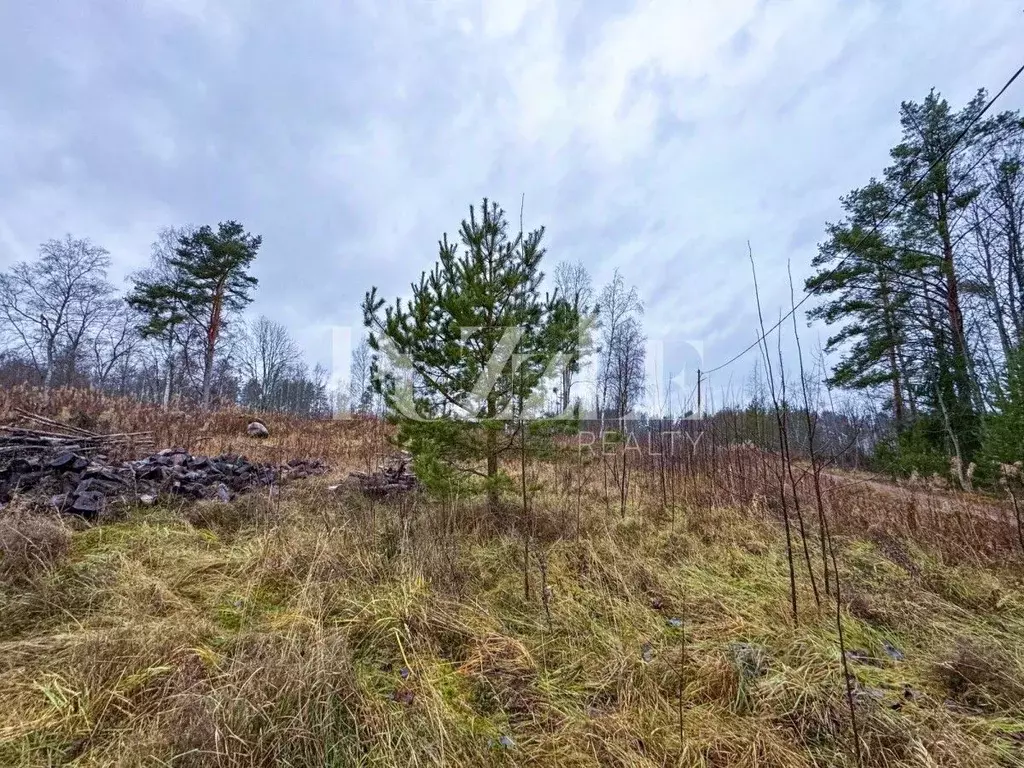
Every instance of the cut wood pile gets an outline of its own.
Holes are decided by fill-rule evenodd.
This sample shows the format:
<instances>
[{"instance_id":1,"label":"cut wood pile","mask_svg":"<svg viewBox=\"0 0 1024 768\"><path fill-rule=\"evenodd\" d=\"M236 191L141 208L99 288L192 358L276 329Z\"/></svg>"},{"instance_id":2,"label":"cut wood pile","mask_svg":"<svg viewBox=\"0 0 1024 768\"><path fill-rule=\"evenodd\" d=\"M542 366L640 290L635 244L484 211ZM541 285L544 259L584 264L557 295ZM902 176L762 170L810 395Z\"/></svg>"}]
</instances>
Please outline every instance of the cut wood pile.
<instances>
[{"instance_id":1,"label":"cut wood pile","mask_svg":"<svg viewBox=\"0 0 1024 768\"><path fill-rule=\"evenodd\" d=\"M387 459L377 471L372 473L358 472L350 472L348 482L369 496L385 496L412 491L419 487L419 482L415 475L409 470L410 457L405 454Z\"/></svg>"},{"instance_id":2,"label":"cut wood pile","mask_svg":"<svg viewBox=\"0 0 1024 768\"><path fill-rule=\"evenodd\" d=\"M0 425L0 460L6 457L36 455L51 453L55 451L71 451L81 454L90 454L102 451L108 453L150 447L154 444L152 432L135 432L103 434L60 423L47 418L18 409L17 413L24 422L40 425L42 429L13 425Z\"/></svg>"},{"instance_id":3,"label":"cut wood pile","mask_svg":"<svg viewBox=\"0 0 1024 768\"><path fill-rule=\"evenodd\" d=\"M41 500L53 508L91 518L113 506L154 503L160 498L231 500L238 493L326 472L328 467L318 460L295 460L282 465L254 463L243 456L228 454L211 457L191 454L181 448L169 448L141 459L117 462L98 452L122 449L129 440L133 446L147 445L147 433L100 435L32 416L34 422L48 424L47 432L12 426L0 427L0 505L7 505L15 495Z\"/></svg>"}]
</instances>

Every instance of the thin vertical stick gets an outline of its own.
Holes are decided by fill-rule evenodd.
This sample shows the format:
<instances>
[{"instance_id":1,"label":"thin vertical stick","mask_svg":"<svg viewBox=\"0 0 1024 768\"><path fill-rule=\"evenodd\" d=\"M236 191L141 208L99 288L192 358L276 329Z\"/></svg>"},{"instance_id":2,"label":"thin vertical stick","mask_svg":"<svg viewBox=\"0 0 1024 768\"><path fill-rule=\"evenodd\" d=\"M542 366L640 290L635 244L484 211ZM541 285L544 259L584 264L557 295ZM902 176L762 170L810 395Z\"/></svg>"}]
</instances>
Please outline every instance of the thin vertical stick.
<instances>
[{"instance_id":1,"label":"thin vertical stick","mask_svg":"<svg viewBox=\"0 0 1024 768\"><path fill-rule=\"evenodd\" d=\"M800 505L797 481L794 476L788 428L789 424L789 407L786 396L785 369L782 356L781 343L782 334L780 329L778 336L778 352L780 371L782 402L782 430L783 460L789 479L793 496L793 503L801 538L802 547L815 601L816 606L820 607L821 602L813 569L807 541L806 529ZM780 316L779 328L783 319Z\"/></svg>"},{"instance_id":2,"label":"thin vertical stick","mask_svg":"<svg viewBox=\"0 0 1024 768\"><path fill-rule=\"evenodd\" d=\"M751 262L756 302L761 330L762 353L765 361L768 378L769 388L774 407L779 435L780 454L783 449L783 423L776 393L771 361L767 345L767 335L765 331L755 267L751 246L748 241L748 254ZM787 558L789 573L791 608L794 621L794 625L798 625L798 611L794 561L793 557L792 536L783 476L783 470L781 466L776 474L778 483L786 536ZM785 459L780 455L780 462Z\"/></svg>"},{"instance_id":3,"label":"thin vertical stick","mask_svg":"<svg viewBox=\"0 0 1024 768\"><path fill-rule=\"evenodd\" d=\"M686 636L685 624L686 620L686 609L684 604L682 614L680 619L681 623L680 628L680 646L679 677L677 697L677 709L680 746L682 752L685 734L684 730L683 709L685 682Z\"/></svg>"},{"instance_id":4,"label":"thin vertical stick","mask_svg":"<svg viewBox=\"0 0 1024 768\"><path fill-rule=\"evenodd\" d=\"M802 358L802 348L796 322L796 309L791 269L787 261L787 269L789 277L793 326L794 336L797 348L801 383L808 434L808 447L811 465L819 523L819 534L821 541L821 551L824 579L824 588L826 596L830 595L830 576L826 550L825 531L826 527L825 514L820 481L820 469L814 445L817 426L817 418L811 416L811 408Z\"/></svg>"}]
</instances>

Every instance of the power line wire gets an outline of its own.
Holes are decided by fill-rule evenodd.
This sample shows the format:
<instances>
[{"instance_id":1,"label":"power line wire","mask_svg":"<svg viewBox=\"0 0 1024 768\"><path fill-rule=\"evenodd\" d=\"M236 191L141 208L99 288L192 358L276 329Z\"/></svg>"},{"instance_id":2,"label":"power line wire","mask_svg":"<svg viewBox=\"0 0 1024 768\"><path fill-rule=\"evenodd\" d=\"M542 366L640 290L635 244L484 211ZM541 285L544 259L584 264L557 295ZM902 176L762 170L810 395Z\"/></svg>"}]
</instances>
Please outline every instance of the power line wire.
<instances>
[{"instance_id":1,"label":"power line wire","mask_svg":"<svg viewBox=\"0 0 1024 768\"><path fill-rule=\"evenodd\" d=\"M917 189L951 153L967 134L1024 71L1023 64L1007 81L999 91L969 123L944 152L896 203L888 209L880 221L867 233L862 235L851 249L856 248L870 235L875 234L880 226L884 223L913 196ZM708 370L707 375L716 372L734 363L760 344L813 295L813 291L805 295L801 300L774 325L743 350L724 363ZM847 255L840 260L838 264L824 275L828 276L836 273L851 256ZM748 250L750 245L748 240Z\"/></svg>"}]
</instances>

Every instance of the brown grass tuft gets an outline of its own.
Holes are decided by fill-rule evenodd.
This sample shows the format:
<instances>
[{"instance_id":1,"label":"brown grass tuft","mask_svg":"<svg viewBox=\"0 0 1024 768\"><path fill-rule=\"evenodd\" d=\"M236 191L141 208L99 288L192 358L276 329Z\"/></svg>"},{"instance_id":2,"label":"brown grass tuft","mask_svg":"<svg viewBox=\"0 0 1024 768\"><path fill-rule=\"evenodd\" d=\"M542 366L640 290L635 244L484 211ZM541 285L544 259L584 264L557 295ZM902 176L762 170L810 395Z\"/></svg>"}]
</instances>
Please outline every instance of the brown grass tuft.
<instances>
[{"instance_id":1,"label":"brown grass tuft","mask_svg":"<svg viewBox=\"0 0 1024 768\"><path fill-rule=\"evenodd\" d=\"M935 665L935 672L951 700L966 707L983 711L998 711L1004 708L1009 708L1024 712L1024 657L1020 653L1020 644L1016 656L990 639L959 637L946 655Z\"/></svg>"},{"instance_id":2,"label":"brown grass tuft","mask_svg":"<svg viewBox=\"0 0 1024 768\"><path fill-rule=\"evenodd\" d=\"M15 511L3 515L0 519L0 581L16 584L28 582L52 569L65 559L70 550L72 536L66 525L59 520L47 515L27 512Z\"/></svg>"}]
</instances>

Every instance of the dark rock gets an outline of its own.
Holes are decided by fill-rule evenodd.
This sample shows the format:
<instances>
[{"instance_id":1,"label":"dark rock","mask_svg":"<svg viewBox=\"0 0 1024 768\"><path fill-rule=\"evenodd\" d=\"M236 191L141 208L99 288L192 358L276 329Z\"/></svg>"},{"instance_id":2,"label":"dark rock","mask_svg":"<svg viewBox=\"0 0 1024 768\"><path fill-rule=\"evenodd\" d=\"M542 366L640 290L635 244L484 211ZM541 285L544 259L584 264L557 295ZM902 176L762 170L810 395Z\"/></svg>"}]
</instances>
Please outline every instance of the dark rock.
<instances>
[{"instance_id":1,"label":"dark rock","mask_svg":"<svg viewBox=\"0 0 1024 768\"><path fill-rule=\"evenodd\" d=\"M252 463L244 456L228 454L213 458L204 455L194 456L179 448L171 448L138 460L121 463L109 463L94 456L91 461L69 451L29 456L12 456L0 469L0 504L8 503L14 494L36 493L50 507L88 517L96 515L113 502L135 501L145 505L155 504L163 492L189 499L216 499L227 503L237 495L259 487L270 487L272 493L280 481L321 474L329 468L323 462L312 460L292 460L281 466Z\"/></svg>"},{"instance_id":2,"label":"dark rock","mask_svg":"<svg viewBox=\"0 0 1024 768\"><path fill-rule=\"evenodd\" d=\"M206 497L206 487L200 483L196 482L184 483L178 486L178 491L183 495L198 500Z\"/></svg>"},{"instance_id":3,"label":"dark rock","mask_svg":"<svg viewBox=\"0 0 1024 768\"><path fill-rule=\"evenodd\" d=\"M144 481L151 481L162 482L168 475L168 468L160 465L155 464L153 465L146 465L137 470L137 478Z\"/></svg>"},{"instance_id":4,"label":"dark rock","mask_svg":"<svg viewBox=\"0 0 1024 768\"><path fill-rule=\"evenodd\" d=\"M96 479L117 486L122 485L126 483L126 479L116 472L113 468L102 466L98 466L94 464L89 466L83 473L83 477Z\"/></svg>"},{"instance_id":5,"label":"dark rock","mask_svg":"<svg viewBox=\"0 0 1024 768\"><path fill-rule=\"evenodd\" d=\"M71 505L68 511L88 517L94 517L105 508L105 499L102 493L95 491L87 491L80 494L75 494Z\"/></svg>"},{"instance_id":6,"label":"dark rock","mask_svg":"<svg viewBox=\"0 0 1024 768\"><path fill-rule=\"evenodd\" d=\"M105 495L116 495L124 490L122 484L95 477L87 477L79 482L74 491L76 495L95 492Z\"/></svg>"},{"instance_id":7,"label":"dark rock","mask_svg":"<svg viewBox=\"0 0 1024 768\"><path fill-rule=\"evenodd\" d=\"M36 486L40 481L49 474L45 471L29 471L19 475L13 485L19 490L25 491L30 490Z\"/></svg>"},{"instance_id":8,"label":"dark rock","mask_svg":"<svg viewBox=\"0 0 1024 768\"><path fill-rule=\"evenodd\" d=\"M884 650L889 657L895 661L905 661L905 654L899 649L894 646L887 641L883 640L882 645Z\"/></svg>"},{"instance_id":9,"label":"dark rock","mask_svg":"<svg viewBox=\"0 0 1024 768\"><path fill-rule=\"evenodd\" d=\"M405 456L391 458L385 462L379 471L375 473L353 472L349 474L348 482L357 486L365 494L373 496L386 496L416 490L419 486L419 480L407 469L408 461ZM322 471L317 462L311 462L305 466L317 473Z\"/></svg>"},{"instance_id":10,"label":"dark rock","mask_svg":"<svg viewBox=\"0 0 1024 768\"><path fill-rule=\"evenodd\" d=\"M10 476L14 476L36 471L41 467L38 459L34 457L30 458L20 457L14 457L4 471Z\"/></svg>"},{"instance_id":11,"label":"dark rock","mask_svg":"<svg viewBox=\"0 0 1024 768\"><path fill-rule=\"evenodd\" d=\"M49 468L60 472L67 471L74 471L74 466L77 460L86 461L70 452L62 452L51 459L47 464ZM78 467L79 470L85 467Z\"/></svg>"}]
</instances>

